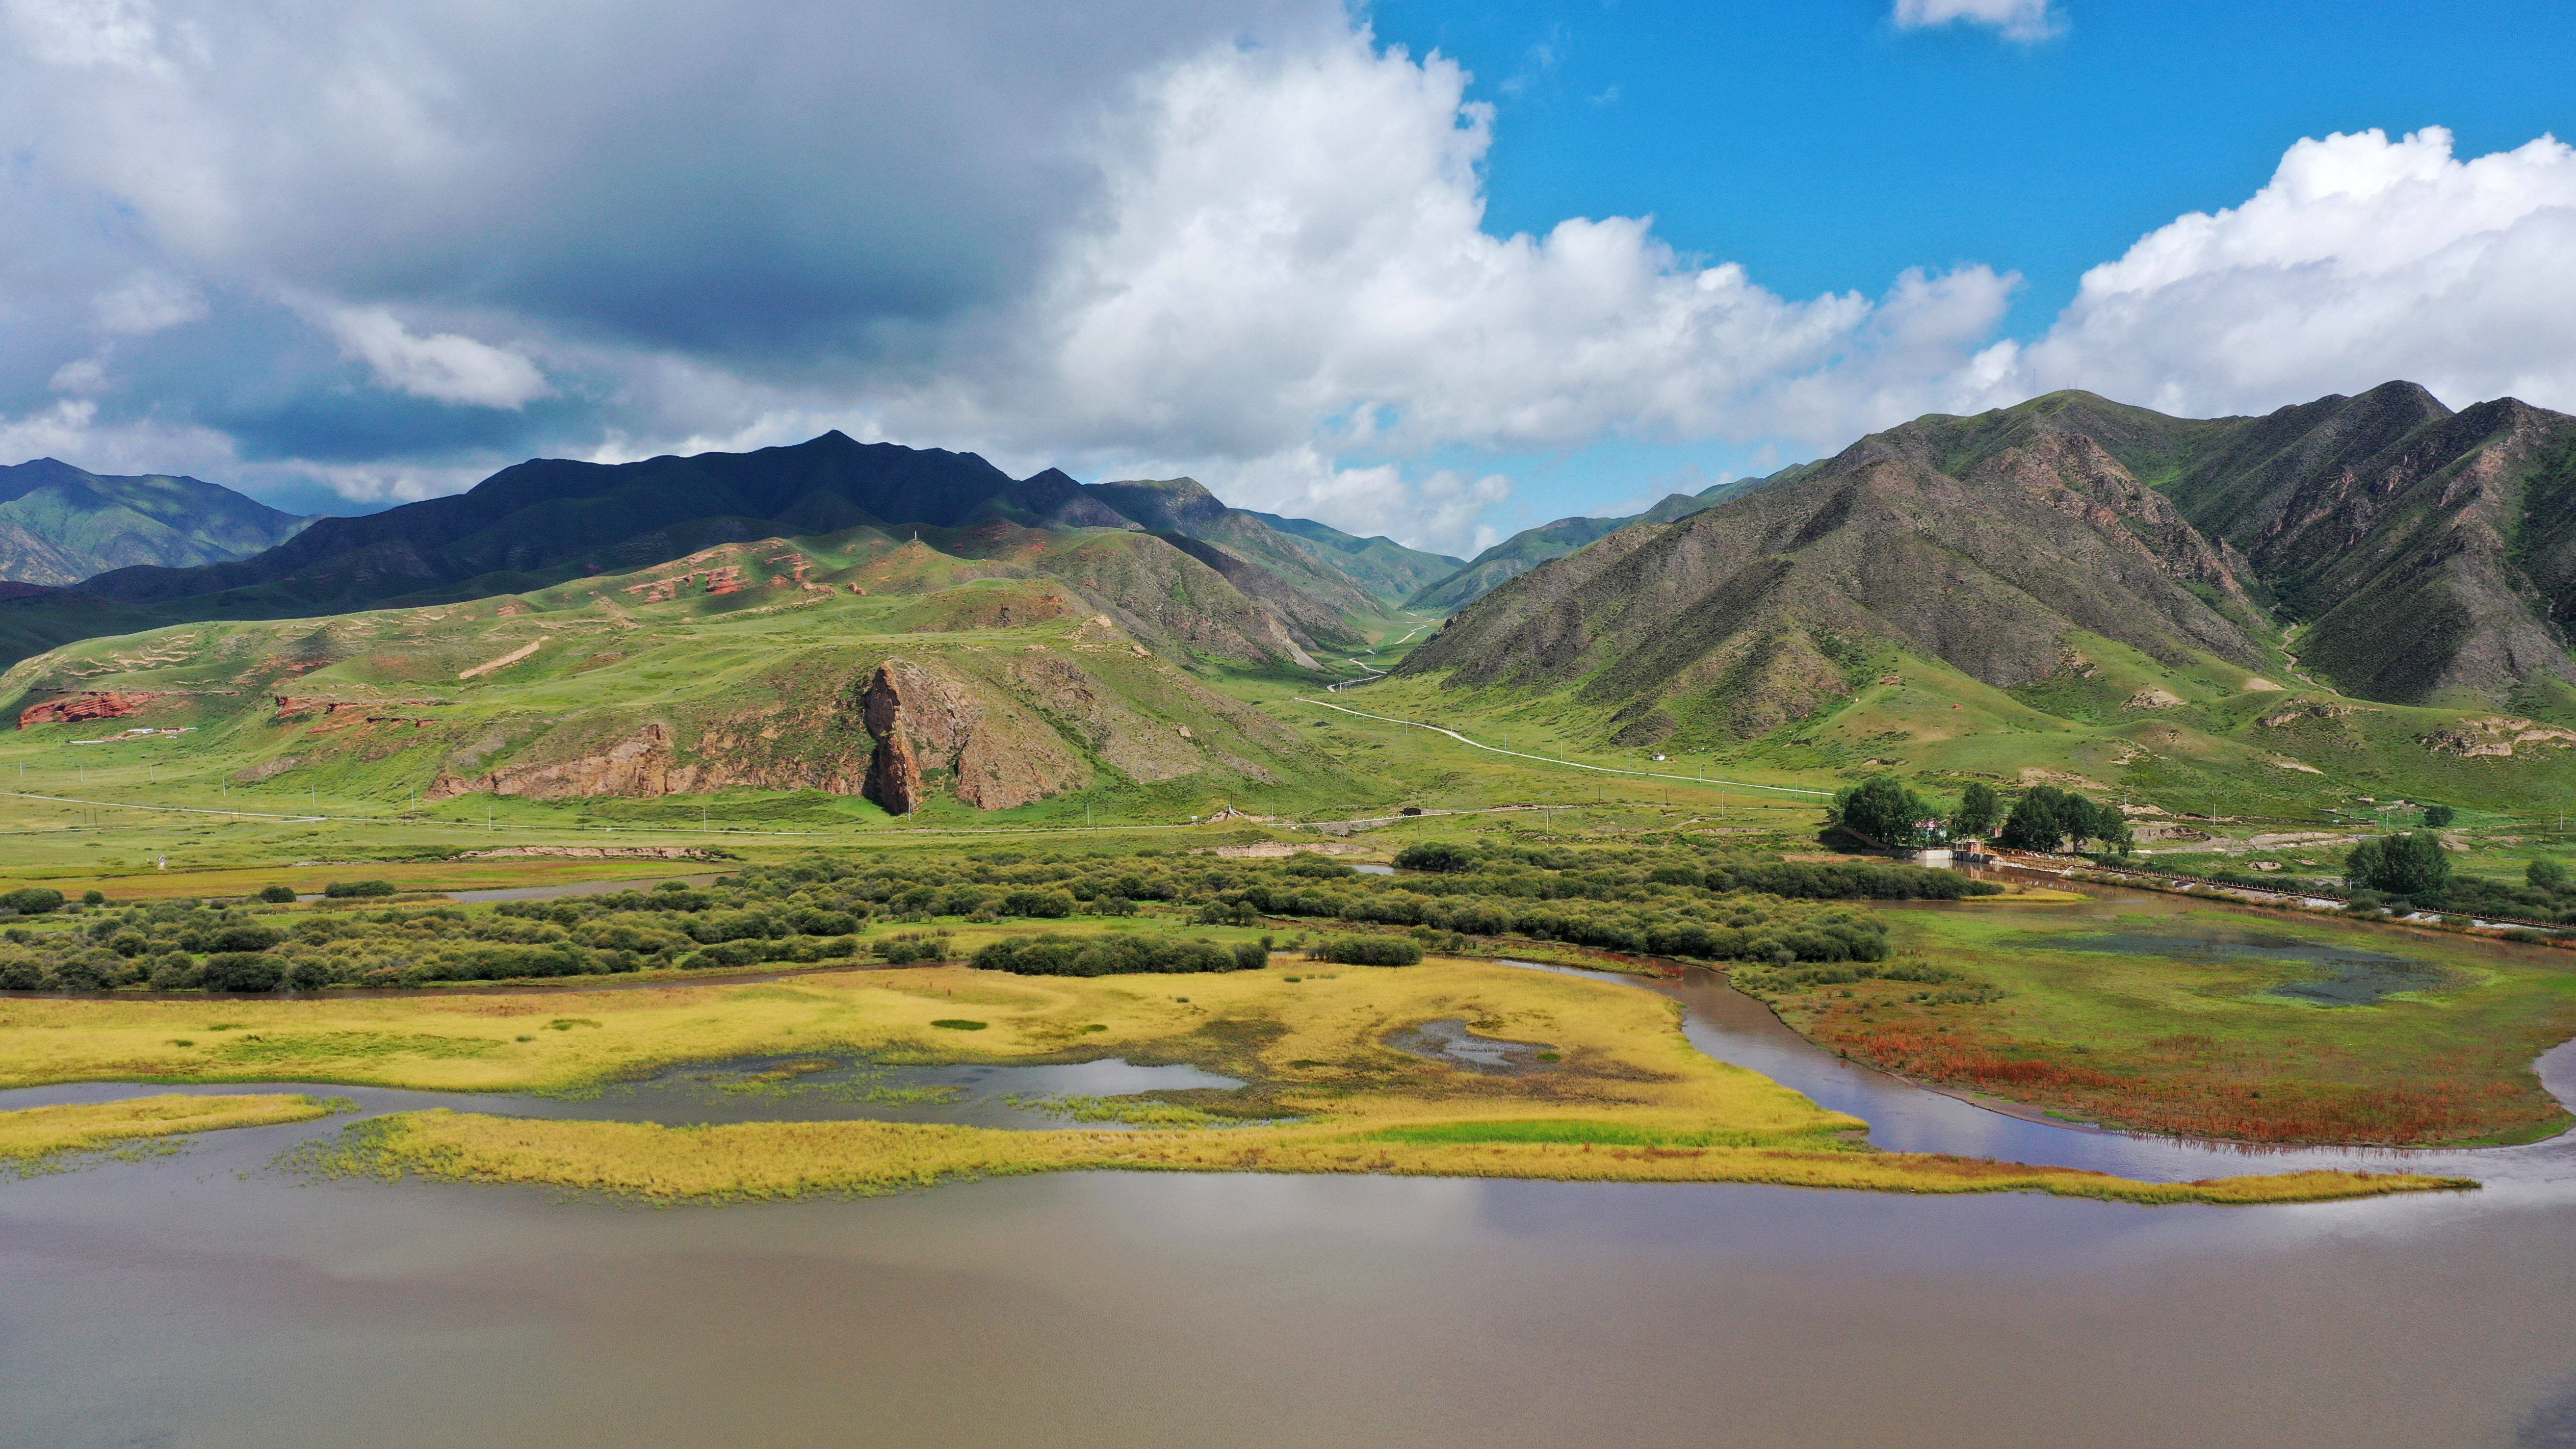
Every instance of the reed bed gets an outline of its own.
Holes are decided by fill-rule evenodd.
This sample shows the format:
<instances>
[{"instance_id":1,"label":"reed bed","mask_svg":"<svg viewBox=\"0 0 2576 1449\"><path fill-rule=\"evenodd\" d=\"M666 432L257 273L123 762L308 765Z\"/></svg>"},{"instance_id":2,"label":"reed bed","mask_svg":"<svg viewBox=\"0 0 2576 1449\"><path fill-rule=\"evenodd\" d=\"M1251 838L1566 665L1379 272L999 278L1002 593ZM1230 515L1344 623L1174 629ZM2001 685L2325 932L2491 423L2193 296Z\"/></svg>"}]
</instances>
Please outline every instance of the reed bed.
<instances>
[{"instance_id":1,"label":"reed bed","mask_svg":"<svg viewBox=\"0 0 2576 1449\"><path fill-rule=\"evenodd\" d=\"M0 1112L0 1170L23 1174L50 1169L71 1154L115 1150L141 1141L228 1128L269 1125L306 1120L337 1111L338 1103L299 1094L252 1094L213 1096L167 1094L102 1103L65 1104Z\"/></svg>"}]
</instances>

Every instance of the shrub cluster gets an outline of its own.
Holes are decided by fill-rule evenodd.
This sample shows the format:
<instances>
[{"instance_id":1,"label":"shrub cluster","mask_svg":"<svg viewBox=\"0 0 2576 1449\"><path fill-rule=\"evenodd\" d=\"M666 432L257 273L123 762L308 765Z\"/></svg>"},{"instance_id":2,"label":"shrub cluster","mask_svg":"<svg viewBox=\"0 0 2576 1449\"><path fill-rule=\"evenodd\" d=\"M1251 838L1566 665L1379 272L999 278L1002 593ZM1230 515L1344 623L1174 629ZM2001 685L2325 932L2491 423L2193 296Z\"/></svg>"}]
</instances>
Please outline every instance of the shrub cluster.
<instances>
[{"instance_id":1,"label":"shrub cluster","mask_svg":"<svg viewBox=\"0 0 2576 1449\"><path fill-rule=\"evenodd\" d=\"M1308 950L1309 959L1347 964L1377 966L1405 966L1418 964L1425 954L1416 942L1399 937L1360 936L1331 939Z\"/></svg>"},{"instance_id":2,"label":"shrub cluster","mask_svg":"<svg viewBox=\"0 0 2576 1449\"><path fill-rule=\"evenodd\" d=\"M1120 974L1225 972L1262 969L1268 964L1268 949L1250 942L1229 948L1206 942L1111 937L1006 939L981 948L972 959L977 968L1029 975L1092 976ZM1413 959L1420 959L1419 948L1413 949Z\"/></svg>"},{"instance_id":3,"label":"shrub cluster","mask_svg":"<svg viewBox=\"0 0 2576 1449\"><path fill-rule=\"evenodd\" d=\"M1181 908L1204 922L1248 925L1273 916L1398 929L1435 941L1513 935L1621 951L1769 964L1875 962L1889 955L1885 922L1834 901L1956 897L1995 889L1953 873L1893 865L1819 865L1716 849L1692 837L1607 847L1437 843L1408 847L1397 875L1367 875L1322 855L1239 861L1149 848L1125 853L886 853L747 867L704 887L675 882L590 896L473 907L366 903L378 882L337 882L345 906L328 912L184 900L129 907L63 906L57 894L19 892L29 922L0 932L0 989L190 988L238 991L379 986L846 960L868 953L891 964L953 957L946 928L860 938L872 924L1132 915L1142 903ZM1029 971L1209 970L1217 965L1165 965L1213 951L1246 968L1226 947L1113 942L1105 938L1001 951L995 962L1031 950ZM1360 963L1345 951L1419 957L1418 942L1360 935L1318 948L1328 959Z\"/></svg>"}]
</instances>

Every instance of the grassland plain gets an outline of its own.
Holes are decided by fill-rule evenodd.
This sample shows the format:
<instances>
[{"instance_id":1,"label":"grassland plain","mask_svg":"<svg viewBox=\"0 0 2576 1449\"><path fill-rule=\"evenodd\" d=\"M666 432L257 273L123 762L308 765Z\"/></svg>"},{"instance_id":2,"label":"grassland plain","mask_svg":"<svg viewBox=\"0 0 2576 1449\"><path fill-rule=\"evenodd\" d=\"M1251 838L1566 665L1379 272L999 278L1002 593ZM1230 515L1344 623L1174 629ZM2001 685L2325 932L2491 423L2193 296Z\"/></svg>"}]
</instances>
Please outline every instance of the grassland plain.
<instances>
[{"instance_id":1,"label":"grassland plain","mask_svg":"<svg viewBox=\"0 0 2576 1449\"><path fill-rule=\"evenodd\" d=\"M1820 1046L1910 1077L2039 1106L2055 1115L2129 1129L2261 1142L2494 1144L2536 1140L2567 1128L2567 1111L2542 1088L2530 1065L2538 1054L2576 1034L2576 963L2566 953L2427 932L2192 905L2179 914L2061 917L2005 909L1888 911L1898 928L1897 958L1936 961L1965 981L1932 990L1897 980L1800 980L1799 970L1738 970L1733 978Z\"/></svg>"},{"instance_id":2,"label":"grassland plain","mask_svg":"<svg viewBox=\"0 0 2576 1449\"><path fill-rule=\"evenodd\" d=\"M1862 1124L1751 1072L1705 1058L1680 1035L1672 1003L1630 988L1482 962L1436 959L1414 969L1279 969L1186 977L1020 978L951 966L808 975L791 982L588 993L571 1016L561 996L507 994L309 1001L16 1000L0 1030L10 1080L287 1078L445 1089L579 1092L675 1062L768 1053L855 1052L880 1061L1187 1061L1248 1082L1231 1114L1257 1114L1244 1125L1172 1130L1021 1133L943 1126L862 1122L687 1128L604 1122L544 1124L472 1113L409 1113L364 1124L307 1157L315 1171L537 1183L663 1200L877 1192L959 1176L1084 1168L1386 1172L1675 1181L1749 1181L1929 1192L2031 1189L2142 1202L2283 1202L2469 1185L2406 1175L2308 1174L2155 1185L2066 1170L1872 1151L1850 1139ZM1489 1074L1409 1056L1384 1044L1388 1033L1435 1019L1459 1019L1480 1033L1548 1045L1558 1058L1540 1069ZM934 1023L980 1021L972 1034Z\"/></svg>"},{"instance_id":3,"label":"grassland plain","mask_svg":"<svg viewBox=\"0 0 2576 1449\"><path fill-rule=\"evenodd\" d=\"M306 1095L270 1093L214 1096L170 1094L109 1102L64 1104L0 1112L0 1171L21 1175L53 1169L67 1156L118 1149L135 1143L221 1129L279 1124L314 1119L338 1110L335 1103Z\"/></svg>"}]
</instances>

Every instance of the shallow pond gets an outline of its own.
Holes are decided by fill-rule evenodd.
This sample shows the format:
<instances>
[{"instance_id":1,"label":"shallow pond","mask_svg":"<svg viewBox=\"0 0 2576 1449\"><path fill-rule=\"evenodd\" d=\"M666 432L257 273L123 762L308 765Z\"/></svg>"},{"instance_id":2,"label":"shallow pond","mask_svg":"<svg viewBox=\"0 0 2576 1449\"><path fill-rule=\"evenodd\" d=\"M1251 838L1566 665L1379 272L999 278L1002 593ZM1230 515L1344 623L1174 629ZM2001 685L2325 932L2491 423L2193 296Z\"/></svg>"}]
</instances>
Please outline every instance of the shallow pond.
<instances>
[{"instance_id":1,"label":"shallow pond","mask_svg":"<svg viewBox=\"0 0 2576 1449\"><path fill-rule=\"evenodd\" d=\"M750 1057L676 1065L648 1077L568 1098L512 1093L435 1092L296 1082L175 1088L124 1083L80 1083L0 1091L0 1111L69 1102L99 1101L162 1092L219 1093L286 1090L350 1098L368 1113L439 1107L492 1114L579 1120L644 1121L691 1126L746 1121L866 1119L1044 1130L1076 1125L1036 1105L1057 1097L1112 1097L1161 1090L1241 1087L1242 1082L1185 1065L1137 1066L1118 1057L1078 1064L1026 1066L987 1065L883 1066L847 1054Z\"/></svg>"},{"instance_id":2,"label":"shallow pond","mask_svg":"<svg viewBox=\"0 0 2576 1449\"><path fill-rule=\"evenodd\" d=\"M2131 930L2072 935L2035 936L2018 943L2033 949L2152 956L2195 962L2247 961L2294 966L2314 974L2269 988L2266 993L2331 1006L2366 1005L2397 993L2439 989L2452 974L2438 964L2411 957L2214 924L2193 924L2153 930Z\"/></svg>"},{"instance_id":3,"label":"shallow pond","mask_svg":"<svg viewBox=\"0 0 2576 1449\"><path fill-rule=\"evenodd\" d=\"M1416 1057L1464 1067L1480 1073L1511 1074L1534 1070L1558 1058L1545 1044L1517 1042L1477 1034L1459 1017L1430 1020L1388 1035L1382 1040L1393 1049Z\"/></svg>"}]
</instances>

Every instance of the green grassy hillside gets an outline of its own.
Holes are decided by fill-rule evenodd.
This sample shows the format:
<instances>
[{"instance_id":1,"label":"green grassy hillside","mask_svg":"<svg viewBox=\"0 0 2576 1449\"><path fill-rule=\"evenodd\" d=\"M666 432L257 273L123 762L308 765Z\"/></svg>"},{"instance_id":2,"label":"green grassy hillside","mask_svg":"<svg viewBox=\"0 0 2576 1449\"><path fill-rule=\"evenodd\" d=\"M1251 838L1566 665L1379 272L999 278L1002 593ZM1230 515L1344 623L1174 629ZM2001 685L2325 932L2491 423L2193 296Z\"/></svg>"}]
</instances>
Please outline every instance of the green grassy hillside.
<instances>
[{"instance_id":1,"label":"green grassy hillside","mask_svg":"<svg viewBox=\"0 0 2576 1449\"><path fill-rule=\"evenodd\" d=\"M701 796L746 792L768 798L772 817L956 819L1000 809L1066 816L1209 813L1249 793L1287 805L1367 794L1328 754L1201 680L1221 663L1256 672L1280 665L1274 623L1216 577L1144 534L1106 530L1039 532L997 522L917 540L894 541L877 530L719 546L654 568L455 604L283 621L210 621L80 642L23 662L0 679L0 697L22 722L7 753L107 771L146 755L227 800L343 801L481 814L483 797L572 803L605 820L698 819ZM908 760L910 799L875 789L894 753ZM1110 598L1150 599L1160 611L1121 607Z\"/></svg>"}]
</instances>

